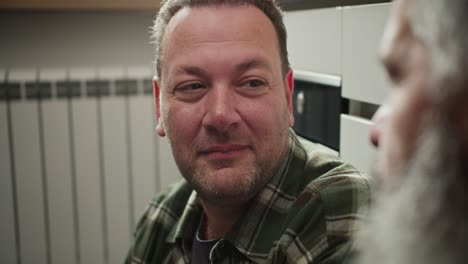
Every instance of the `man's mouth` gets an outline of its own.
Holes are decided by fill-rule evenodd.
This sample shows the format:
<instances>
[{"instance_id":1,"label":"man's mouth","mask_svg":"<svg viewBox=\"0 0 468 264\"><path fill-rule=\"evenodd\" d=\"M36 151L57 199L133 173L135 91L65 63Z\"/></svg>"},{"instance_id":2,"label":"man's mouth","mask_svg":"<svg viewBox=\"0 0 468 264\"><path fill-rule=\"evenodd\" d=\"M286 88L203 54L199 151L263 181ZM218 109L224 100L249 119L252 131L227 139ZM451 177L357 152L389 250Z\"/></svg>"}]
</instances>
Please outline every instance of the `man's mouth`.
<instances>
[{"instance_id":1,"label":"man's mouth","mask_svg":"<svg viewBox=\"0 0 468 264\"><path fill-rule=\"evenodd\" d=\"M201 155L208 157L210 159L216 160L231 159L236 157L249 148L245 145L237 144L224 144L222 145L217 145L211 146L201 151Z\"/></svg>"}]
</instances>

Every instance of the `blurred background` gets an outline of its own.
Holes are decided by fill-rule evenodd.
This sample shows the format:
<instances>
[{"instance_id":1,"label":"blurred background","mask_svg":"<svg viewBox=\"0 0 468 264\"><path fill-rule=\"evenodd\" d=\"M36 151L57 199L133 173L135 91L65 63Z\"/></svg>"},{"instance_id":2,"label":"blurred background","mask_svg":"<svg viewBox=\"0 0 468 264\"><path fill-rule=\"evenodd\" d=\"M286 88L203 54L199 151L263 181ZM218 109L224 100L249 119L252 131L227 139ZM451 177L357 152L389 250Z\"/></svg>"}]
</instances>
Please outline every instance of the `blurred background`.
<instances>
[{"instance_id":1,"label":"blurred background","mask_svg":"<svg viewBox=\"0 0 468 264\"><path fill-rule=\"evenodd\" d=\"M0 262L6 264L123 263L138 219L155 193L180 178L167 140L156 136L152 95L153 59L153 46L150 42L150 29L160 4L158 0L0 0L0 213ZM286 11L285 22L287 29L290 60L295 73L294 112L296 133L330 148L366 173L374 152L367 139L370 118L384 97L388 84L377 60L376 52L389 9L389 0L282 0L281 4Z\"/></svg>"}]
</instances>

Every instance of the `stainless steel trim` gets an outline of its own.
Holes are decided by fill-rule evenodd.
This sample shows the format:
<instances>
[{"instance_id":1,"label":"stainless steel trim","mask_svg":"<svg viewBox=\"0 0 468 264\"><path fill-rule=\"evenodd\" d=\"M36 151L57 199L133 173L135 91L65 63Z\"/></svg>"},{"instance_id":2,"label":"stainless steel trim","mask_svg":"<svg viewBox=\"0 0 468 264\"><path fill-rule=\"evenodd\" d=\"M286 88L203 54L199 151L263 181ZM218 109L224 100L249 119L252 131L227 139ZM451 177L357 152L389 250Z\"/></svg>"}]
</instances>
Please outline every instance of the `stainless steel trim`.
<instances>
[{"instance_id":1,"label":"stainless steel trim","mask_svg":"<svg viewBox=\"0 0 468 264\"><path fill-rule=\"evenodd\" d=\"M293 73L294 79L321 84L336 87L341 87L341 77L339 76L321 73L312 72L308 71L300 70L293 70Z\"/></svg>"},{"instance_id":2,"label":"stainless steel trim","mask_svg":"<svg viewBox=\"0 0 468 264\"><path fill-rule=\"evenodd\" d=\"M304 92L303 91L299 91L298 95L297 93L296 106L296 110L298 114L303 114L304 110L304 106L305 100Z\"/></svg>"}]
</instances>

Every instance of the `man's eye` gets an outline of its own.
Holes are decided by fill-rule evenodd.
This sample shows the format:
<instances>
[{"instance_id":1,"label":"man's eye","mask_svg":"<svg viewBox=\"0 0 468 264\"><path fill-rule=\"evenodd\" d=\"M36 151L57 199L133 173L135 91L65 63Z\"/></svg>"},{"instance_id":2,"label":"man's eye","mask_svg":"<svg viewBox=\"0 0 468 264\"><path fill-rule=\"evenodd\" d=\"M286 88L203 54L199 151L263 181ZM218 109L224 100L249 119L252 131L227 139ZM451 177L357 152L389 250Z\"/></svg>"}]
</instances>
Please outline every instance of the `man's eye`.
<instances>
[{"instance_id":1,"label":"man's eye","mask_svg":"<svg viewBox=\"0 0 468 264\"><path fill-rule=\"evenodd\" d=\"M201 83L195 82L193 83L188 83L177 86L174 90L174 94L179 100L184 101L195 101L202 97L204 93L206 90L206 86Z\"/></svg>"},{"instance_id":2,"label":"man's eye","mask_svg":"<svg viewBox=\"0 0 468 264\"><path fill-rule=\"evenodd\" d=\"M252 96L256 96L260 95L264 93L268 90L268 84L265 80L261 79L248 79L246 80L241 82L238 88L238 92L243 95L251 97Z\"/></svg>"},{"instance_id":3,"label":"man's eye","mask_svg":"<svg viewBox=\"0 0 468 264\"><path fill-rule=\"evenodd\" d=\"M204 88L204 86L202 84L198 83L188 83L190 84L185 84L176 88L176 93L177 91L182 92L188 92L193 91Z\"/></svg>"},{"instance_id":4,"label":"man's eye","mask_svg":"<svg viewBox=\"0 0 468 264\"><path fill-rule=\"evenodd\" d=\"M260 87L266 85L266 83L265 82L261 80L255 79L256 80L251 80L247 81L246 85L250 87L255 88Z\"/></svg>"}]
</instances>

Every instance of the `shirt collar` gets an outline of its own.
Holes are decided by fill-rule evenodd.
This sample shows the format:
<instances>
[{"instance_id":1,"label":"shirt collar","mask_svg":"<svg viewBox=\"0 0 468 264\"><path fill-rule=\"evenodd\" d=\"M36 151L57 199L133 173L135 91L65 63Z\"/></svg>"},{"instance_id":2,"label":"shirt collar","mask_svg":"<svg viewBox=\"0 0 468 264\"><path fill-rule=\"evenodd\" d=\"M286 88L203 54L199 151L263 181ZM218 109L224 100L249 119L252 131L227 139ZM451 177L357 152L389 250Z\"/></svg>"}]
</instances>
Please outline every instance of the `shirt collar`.
<instances>
[{"instance_id":1,"label":"shirt collar","mask_svg":"<svg viewBox=\"0 0 468 264\"><path fill-rule=\"evenodd\" d=\"M171 232L167 238L167 242L171 243L175 243L179 239L182 241L191 242L196 231L202 212L202 207L198 197L197 193L193 190L188 200L184 210L179 220L173 228Z\"/></svg>"}]
</instances>

